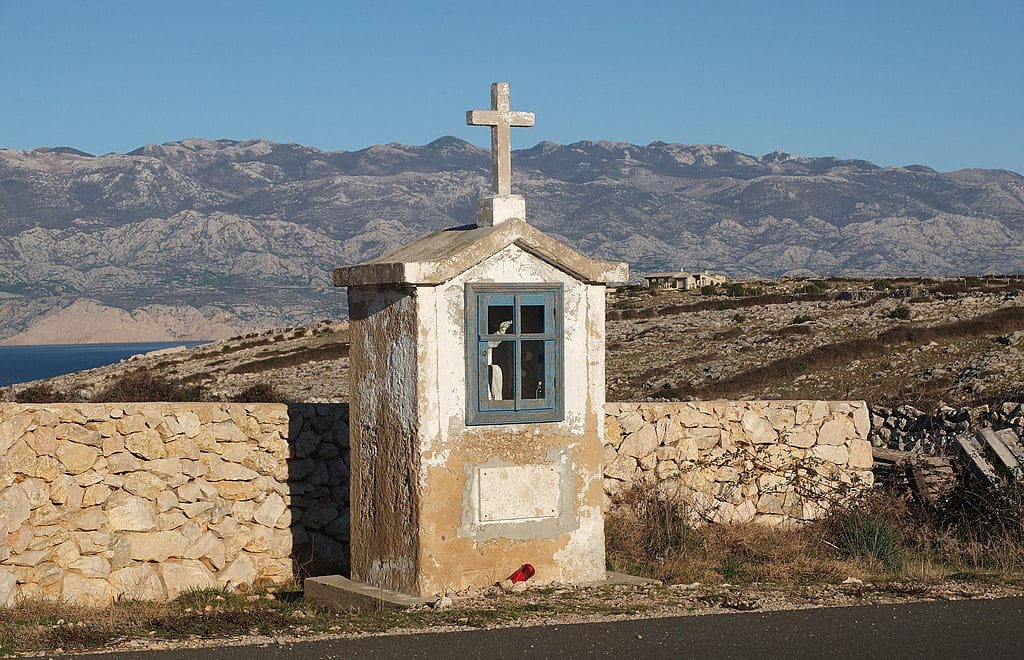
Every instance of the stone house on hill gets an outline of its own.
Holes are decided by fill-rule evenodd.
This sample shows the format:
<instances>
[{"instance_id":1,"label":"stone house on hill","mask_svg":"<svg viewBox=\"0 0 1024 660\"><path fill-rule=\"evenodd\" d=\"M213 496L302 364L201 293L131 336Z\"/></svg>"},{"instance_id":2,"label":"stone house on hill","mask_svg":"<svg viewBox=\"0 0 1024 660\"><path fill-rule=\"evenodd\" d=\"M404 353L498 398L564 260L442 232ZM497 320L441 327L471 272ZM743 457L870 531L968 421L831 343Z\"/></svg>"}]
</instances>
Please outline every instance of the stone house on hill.
<instances>
[{"instance_id":1,"label":"stone house on hill","mask_svg":"<svg viewBox=\"0 0 1024 660\"><path fill-rule=\"evenodd\" d=\"M676 272L662 272L650 273L644 277L646 283L649 288L669 288L674 289L689 290L694 288L694 276L684 271Z\"/></svg>"},{"instance_id":2,"label":"stone house on hill","mask_svg":"<svg viewBox=\"0 0 1024 660\"><path fill-rule=\"evenodd\" d=\"M727 280L726 276L705 271L696 274L692 274L682 270L675 272L660 272L647 274L644 278L649 288L666 288L684 290L698 290L704 286L725 284Z\"/></svg>"}]
</instances>

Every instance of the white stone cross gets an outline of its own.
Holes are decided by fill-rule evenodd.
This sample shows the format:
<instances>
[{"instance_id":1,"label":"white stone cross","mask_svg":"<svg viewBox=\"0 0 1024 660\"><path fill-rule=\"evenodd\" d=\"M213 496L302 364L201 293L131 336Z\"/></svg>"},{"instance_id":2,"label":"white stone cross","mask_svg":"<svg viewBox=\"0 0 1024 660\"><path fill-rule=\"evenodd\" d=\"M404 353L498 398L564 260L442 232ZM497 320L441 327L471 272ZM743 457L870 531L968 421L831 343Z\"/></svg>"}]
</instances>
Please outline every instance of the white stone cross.
<instances>
[{"instance_id":1,"label":"white stone cross","mask_svg":"<svg viewBox=\"0 0 1024 660\"><path fill-rule=\"evenodd\" d=\"M535 122L534 112L510 111L510 91L508 82L496 82L491 85L491 110L471 110L466 113L468 125L491 127L493 166L493 193L497 196L511 196L511 127L533 127Z\"/></svg>"}]
</instances>

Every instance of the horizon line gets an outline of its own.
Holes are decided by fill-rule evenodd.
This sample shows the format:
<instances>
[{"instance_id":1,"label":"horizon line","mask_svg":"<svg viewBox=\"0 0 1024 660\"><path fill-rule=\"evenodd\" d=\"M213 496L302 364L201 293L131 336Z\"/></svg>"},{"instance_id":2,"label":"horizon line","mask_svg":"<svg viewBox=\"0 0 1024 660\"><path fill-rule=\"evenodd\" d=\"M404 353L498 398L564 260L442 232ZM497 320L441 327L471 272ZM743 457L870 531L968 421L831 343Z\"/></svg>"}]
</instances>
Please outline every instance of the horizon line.
<instances>
[{"instance_id":1,"label":"horizon line","mask_svg":"<svg viewBox=\"0 0 1024 660\"><path fill-rule=\"evenodd\" d=\"M474 148L484 153L490 153L487 148L451 134L445 134L423 144L414 144L395 141L375 143L356 149L323 149L314 145L291 141L277 141L263 136L242 139L228 138L185 137L175 140L146 143L128 151L109 151L98 155L69 145L47 146L43 145L31 148L5 147L0 145L0 151L36 152L43 153L54 152L90 158L99 158L111 156L141 156L137 152L149 147L179 145L191 141L240 144L264 142L282 146L298 146L327 154L350 154L364 152L376 147L387 146L421 148L430 146L443 140L452 140ZM543 145L552 145L567 147L583 144L609 144L640 148L661 147L706 147L717 148L754 159L763 159L774 154L808 160L829 160L865 163L881 169L905 169L917 167L924 167L938 174L945 174L967 171L1003 172L1024 178L1024 174L1011 169L996 167L964 167L948 170L938 170L923 163L910 163L902 165L881 165L865 158L847 157L835 155L817 155L809 156L777 149L758 155L747 153L719 143L688 143L654 140L646 144L640 144L618 140L587 139L564 143L543 139L532 146L511 150L515 153L534 150Z\"/></svg>"}]
</instances>

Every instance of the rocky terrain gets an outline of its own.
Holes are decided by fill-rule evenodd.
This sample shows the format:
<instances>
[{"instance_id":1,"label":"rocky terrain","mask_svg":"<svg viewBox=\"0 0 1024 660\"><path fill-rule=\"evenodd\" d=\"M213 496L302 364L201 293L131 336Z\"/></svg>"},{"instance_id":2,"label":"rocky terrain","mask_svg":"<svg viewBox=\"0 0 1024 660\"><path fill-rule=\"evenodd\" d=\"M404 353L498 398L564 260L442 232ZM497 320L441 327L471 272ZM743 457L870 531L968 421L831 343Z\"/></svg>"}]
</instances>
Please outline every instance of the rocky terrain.
<instances>
[{"instance_id":1,"label":"rocky terrain","mask_svg":"<svg viewBox=\"0 0 1024 660\"><path fill-rule=\"evenodd\" d=\"M278 400L289 402L340 402L348 399L348 322L322 323L243 335L191 348L170 348L132 357L115 364L0 389L0 400L21 398L26 394L34 400L46 399L74 401L87 401L126 374L141 373L179 384L190 399L228 400L255 386L272 386L272 395Z\"/></svg>"},{"instance_id":2,"label":"rocky terrain","mask_svg":"<svg viewBox=\"0 0 1024 660\"><path fill-rule=\"evenodd\" d=\"M297 144L195 139L144 147L127 154L89 155L73 149L0 150L0 342L21 343L216 338L262 329L344 317L344 295L330 287L329 268L373 257L428 231L470 221L489 174L489 153L460 140L446 136L422 147L388 143L353 152L327 152ZM1024 177L1004 170L969 170L941 173L923 166L881 167L865 161L802 157L778 152L753 157L716 145L581 143L565 145L545 143L514 152L515 188L528 197L530 221L593 256L630 261L635 273L679 267L717 269L736 276L941 275L1020 272L1024 259Z\"/></svg>"},{"instance_id":3,"label":"rocky terrain","mask_svg":"<svg viewBox=\"0 0 1024 660\"><path fill-rule=\"evenodd\" d=\"M765 283L763 294L740 297L708 297L689 292L653 292L643 289L627 289L614 294L608 322L609 401L671 398L864 399L876 405L969 405L993 402L1021 396L1024 353L1024 280L1012 278L969 279L965 280L826 280Z\"/></svg>"},{"instance_id":4,"label":"rocky terrain","mask_svg":"<svg viewBox=\"0 0 1024 660\"><path fill-rule=\"evenodd\" d=\"M609 293L608 330L608 401L628 401L725 398L808 399L864 399L876 407L911 405L927 411L944 404L953 407L995 404L1024 398L1024 277L950 280L874 280L854 279L761 281L732 287L734 295L624 288ZM273 384L283 396L296 401L339 401L348 398L347 323L335 322L254 333L190 349L162 351L114 365L54 378L46 385L75 399L86 399L121 374L137 369L190 385L200 385L211 398L229 398L258 383ZM27 386L21 384L6 391L9 398Z\"/></svg>"}]
</instances>

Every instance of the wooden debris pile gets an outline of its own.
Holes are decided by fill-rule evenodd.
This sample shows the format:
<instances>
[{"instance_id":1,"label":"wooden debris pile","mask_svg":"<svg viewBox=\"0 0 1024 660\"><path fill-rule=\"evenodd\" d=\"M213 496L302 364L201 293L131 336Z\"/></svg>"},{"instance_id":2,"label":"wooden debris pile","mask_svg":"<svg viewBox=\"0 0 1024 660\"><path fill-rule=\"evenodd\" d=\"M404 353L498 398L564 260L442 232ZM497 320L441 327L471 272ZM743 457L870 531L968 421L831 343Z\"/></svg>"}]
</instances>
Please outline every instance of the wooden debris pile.
<instances>
[{"instance_id":1,"label":"wooden debris pile","mask_svg":"<svg viewBox=\"0 0 1024 660\"><path fill-rule=\"evenodd\" d=\"M984 427L975 434L963 433L956 436L952 445L955 450L951 456L931 456L920 453L877 447L873 447L874 471L877 482L886 484L899 490L909 490L924 505L930 508L938 507L952 493L959 479L979 483L993 493L1005 492L1011 484L1024 484L1024 446L1015 430L1008 428L997 431L990 427Z\"/></svg>"},{"instance_id":2,"label":"wooden debris pile","mask_svg":"<svg viewBox=\"0 0 1024 660\"><path fill-rule=\"evenodd\" d=\"M956 485L956 476L950 458L943 456L930 456L915 452L897 450L875 447L873 451L874 463L874 471L879 482L898 488L909 489L921 503L930 508L937 506L947 497Z\"/></svg>"},{"instance_id":3,"label":"wooden debris pile","mask_svg":"<svg viewBox=\"0 0 1024 660\"><path fill-rule=\"evenodd\" d=\"M979 430L976 436L962 435L956 437L956 444L967 472L995 492L1002 491L1010 484L1024 484L1024 449L1016 432L1012 429L995 430L989 427Z\"/></svg>"}]
</instances>

